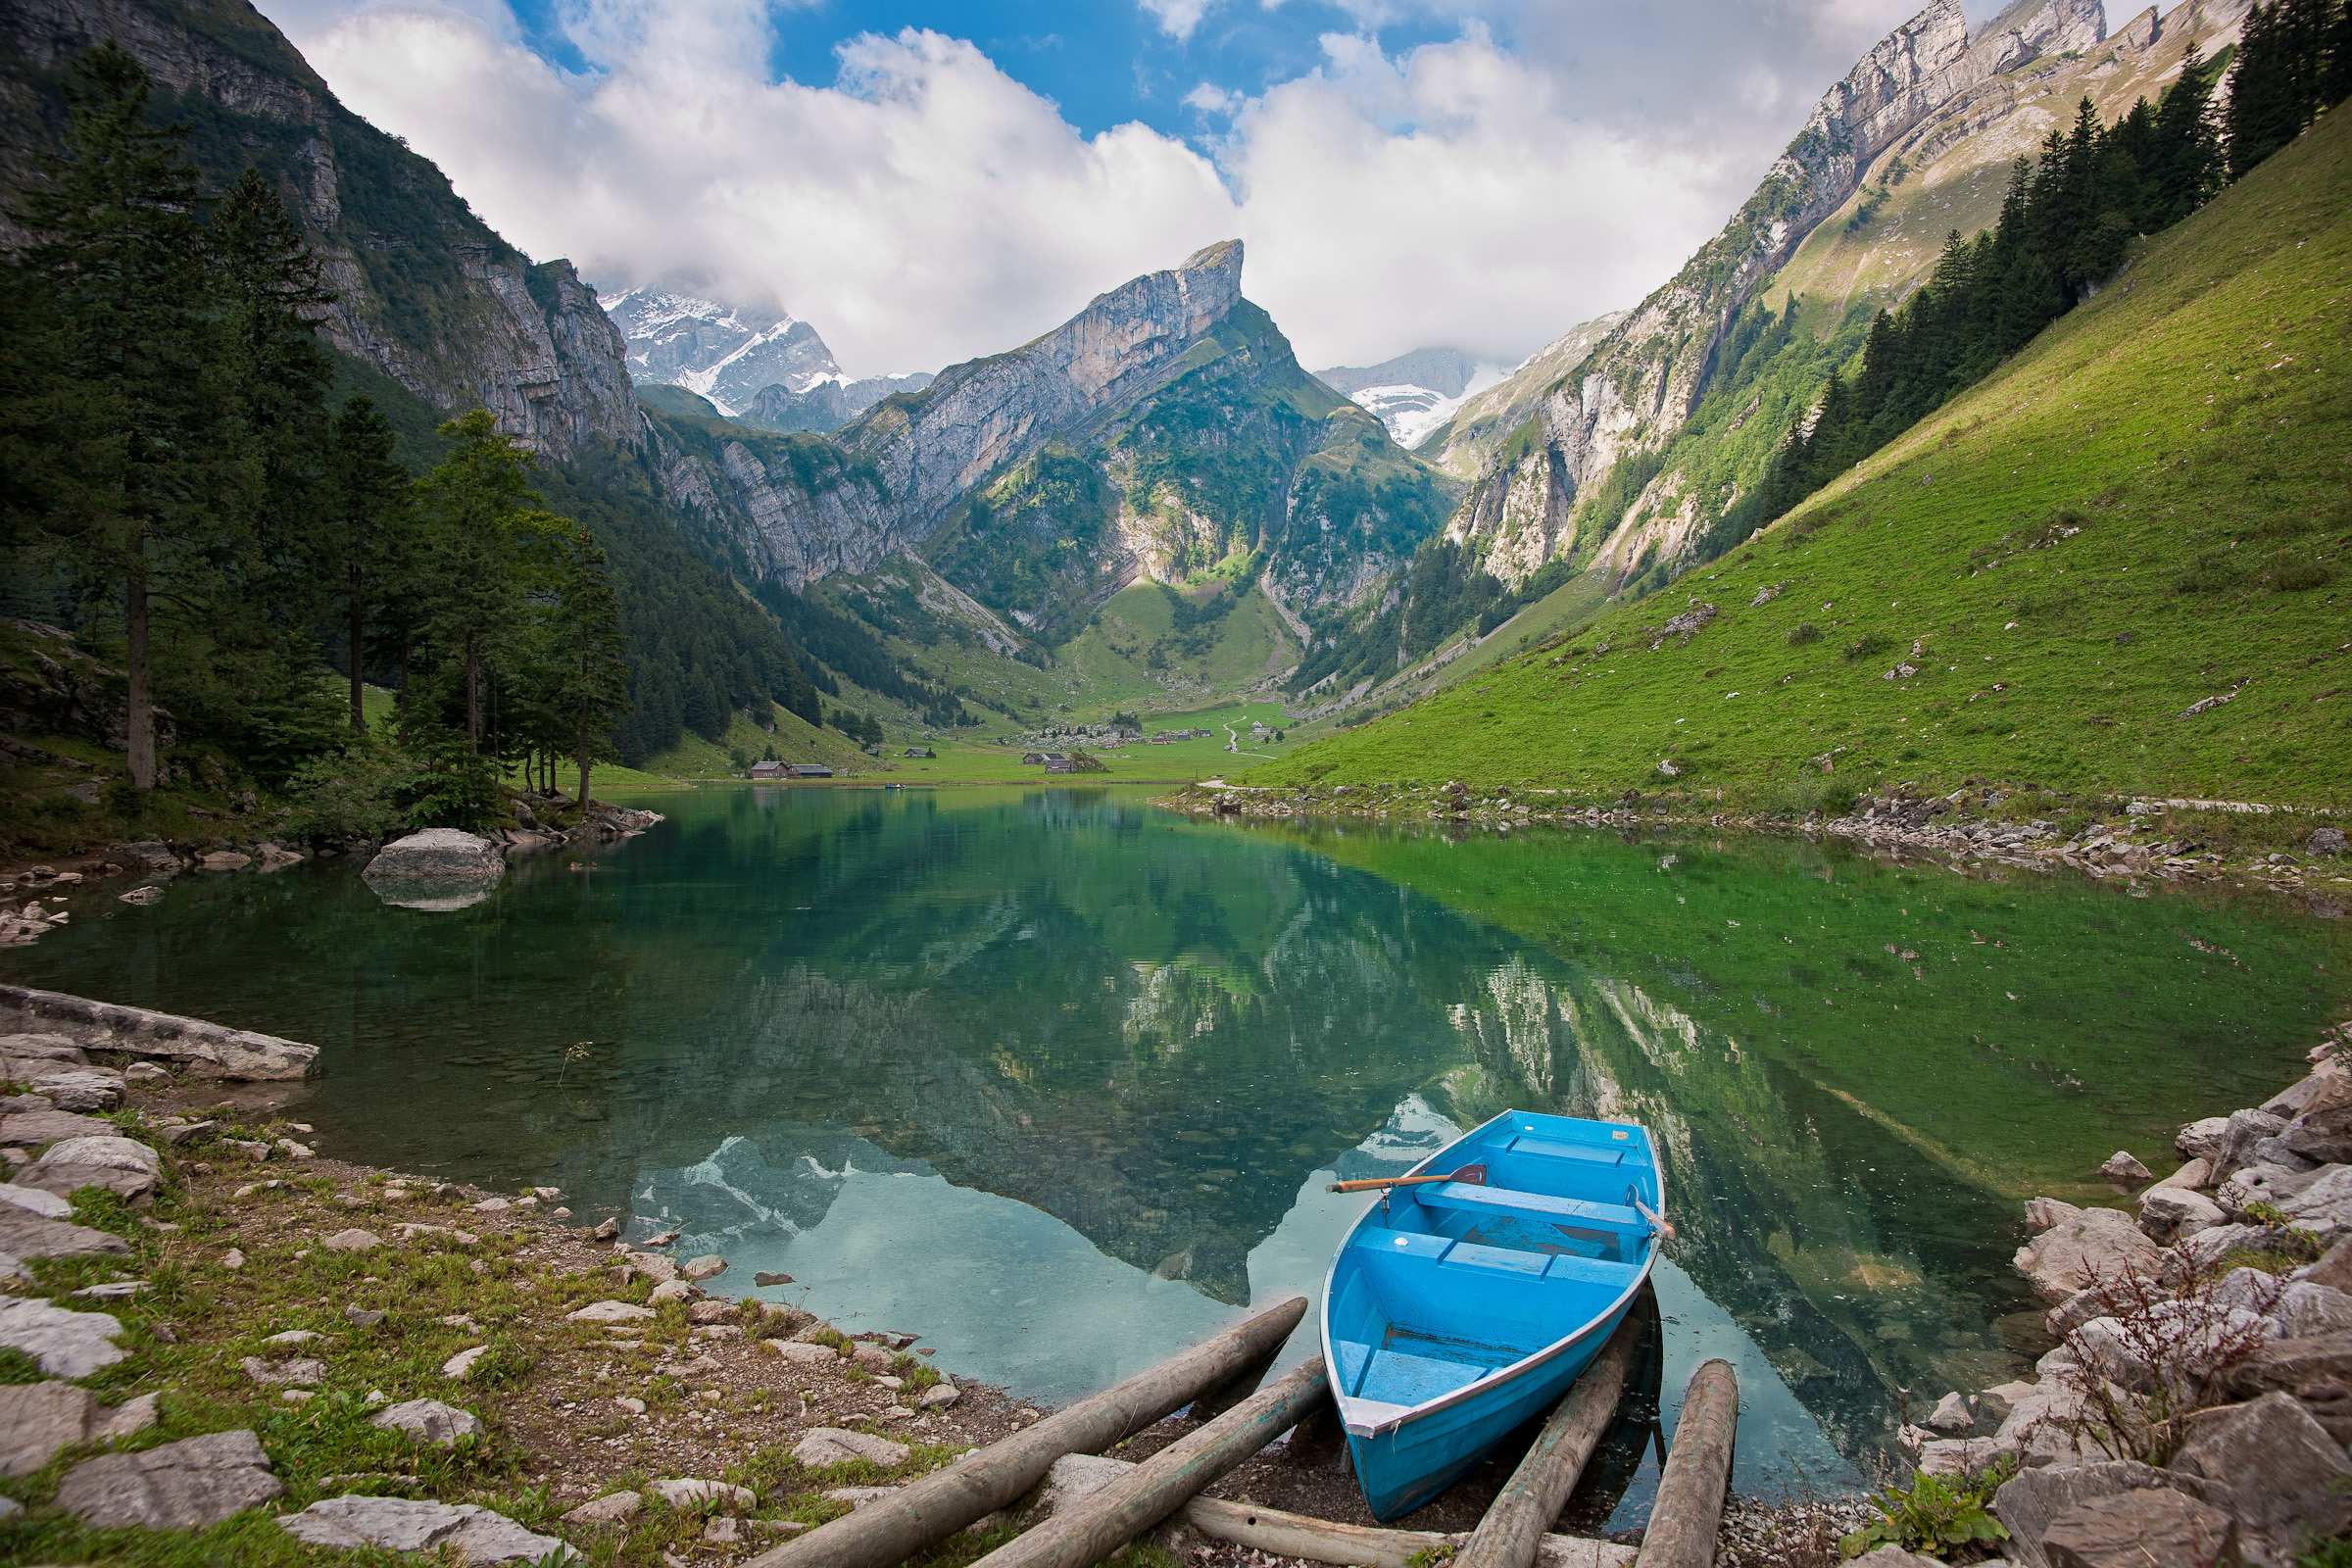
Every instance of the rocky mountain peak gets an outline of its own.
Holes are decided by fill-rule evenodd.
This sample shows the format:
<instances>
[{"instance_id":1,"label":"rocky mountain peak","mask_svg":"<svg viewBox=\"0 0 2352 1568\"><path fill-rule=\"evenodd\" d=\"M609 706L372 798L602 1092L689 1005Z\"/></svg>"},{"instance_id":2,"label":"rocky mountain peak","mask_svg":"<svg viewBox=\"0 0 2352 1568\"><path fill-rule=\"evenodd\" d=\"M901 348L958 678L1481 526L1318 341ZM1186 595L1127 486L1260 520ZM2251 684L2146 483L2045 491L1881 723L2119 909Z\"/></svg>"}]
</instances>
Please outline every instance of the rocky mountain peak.
<instances>
[{"instance_id":1,"label":"rocky mountain peak","mask_svg":"<svg viewBox=\"0 0 2352 1568\"><path fill-rule=\"evenodd\" d=\"M1113 407L1125 404L1170 374L1187 351L1239 305L1243 243L1232 239L1199 250L1176 269L1151 273L1098 296L1076 317L1019 349L951 367L915 398L885 401L844 429L840 439L878 469L884 485L909 519L929 520L997 467L1034 453L1052 436L1076 430Z\"/></svg>"},{"instance_id":2,"label":"rocky mountain peak","mask_svg":"<svg viewBox=\"0 0 2352 1568\"><path fill-rule=\"evenodd\" d=\"M630 375L635 382L681 386L710 400L724 416L735 416L751 409L764 390L777 385L796 398L808 394L821 382L848 380L815 327L783 312L736 305L657 287L636 287L614 295L605 308L626 341Z\"/></svg>"}]
</instances>

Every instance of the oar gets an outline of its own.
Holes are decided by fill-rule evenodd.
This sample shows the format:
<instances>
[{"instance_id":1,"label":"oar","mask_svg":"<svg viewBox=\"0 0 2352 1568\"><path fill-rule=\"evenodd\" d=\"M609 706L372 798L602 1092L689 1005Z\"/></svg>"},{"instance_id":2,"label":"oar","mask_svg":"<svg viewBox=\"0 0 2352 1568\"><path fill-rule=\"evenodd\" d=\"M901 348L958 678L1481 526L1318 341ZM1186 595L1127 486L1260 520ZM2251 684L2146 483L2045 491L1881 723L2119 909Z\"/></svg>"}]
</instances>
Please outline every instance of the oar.
<instances>
[{"instance_id":1,"label":"oar","mask_svg":"<svg viewBox=\"0 0 2352 1568\"><path fill-rule=\"evenodd\" d=\"M1667 1240L1674 1240L1677 1234L1674 1227L1664 1219L1662 1215L1652 1209L1636 1195L1629 1194L1632 1205L1647 1219L1655 1230L1662 1233Z\"/></svg>"},{"instance_id":2,"label":"oar","mask_svg":"<svg viewBox=\"0 0 2352 1568\"><path fill-rule=\"evenodd\" d=\"M1485 1186L1487 1181L1487 1169L1479 1163L1460 1167L1448 1174L1355 1180L1331 1184L1326 1188L1329 1193L1340 1194L1388 1189L1404 1186L1457 1182L1469 1185Z\"/></svg>"}]
</instances>

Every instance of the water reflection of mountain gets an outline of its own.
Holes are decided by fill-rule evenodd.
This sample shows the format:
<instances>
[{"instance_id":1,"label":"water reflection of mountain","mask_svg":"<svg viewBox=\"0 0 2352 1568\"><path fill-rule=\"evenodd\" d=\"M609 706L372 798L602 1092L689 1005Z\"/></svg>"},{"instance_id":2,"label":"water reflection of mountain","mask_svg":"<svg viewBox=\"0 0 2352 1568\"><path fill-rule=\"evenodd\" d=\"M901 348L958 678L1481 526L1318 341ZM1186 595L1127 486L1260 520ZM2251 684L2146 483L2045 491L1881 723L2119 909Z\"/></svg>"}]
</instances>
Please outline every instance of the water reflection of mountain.
<instances>
[{"instance_id":1,"label":"water reflection of mountain","mask_svg":"<svg viewBox=\"0 0 2352 1568\"><path fill-rule=\"evenodd\" d=\"M2132 988L2156 985L2171 915L2149 901L2053 915L2014 889L1986 910L1893 884L1862 898L1773 852L1665 859L1652 848L1590 838L1499 846L1181 824L1099 791L948 796L756 791L673 799L662 830L605 853L593 874L526 864L481 906L442 915L384 910L347 871L184 881L153 909L107 912L6 956L12 979L243 1023L322 1045L326 1071L303 1111L339 1154L495 1184L557 1181L584 1211L644 1194L699 1234L750 1238L814 1231L862 1172L910 1173L1034 1206L1108 1256L1223 1304L1248 1299L1250 1255L1294 1215L1311 1173L1414 1150L1359 1147L1416 1096L1465 1125L1512 1104L1644 1119L1667 1147L1682 1267L1753 1339L1842 1451L1865 1466L1889 1430L1893 1389L1986 1385L2014 1365L1999 1319L2027 1304L2002 1253L2011 1199L1922 1129L1948 1081L1982 1098L1956 1018L1997 984L2035 1001L2085 963ZM2238 1044L2195 1050L2130 997L2119 1007L2027 1019L2056 1043L1984 1055L2021 1122L1985 1134L2009 1180L2042 1180L2008 1152L2111 1137L2113 1097L2065 1086L2161 1047L2190 1092L2269 1065ZM1938 931L2009 938L2001 971L1969 948L1971 990L1882 947L1903 918L1933 913ZM2247 956L2228 1002L2250 1019L2305 1001L2278 978L2301 949L2203 932Z\"/></svg>"}]
</instances>

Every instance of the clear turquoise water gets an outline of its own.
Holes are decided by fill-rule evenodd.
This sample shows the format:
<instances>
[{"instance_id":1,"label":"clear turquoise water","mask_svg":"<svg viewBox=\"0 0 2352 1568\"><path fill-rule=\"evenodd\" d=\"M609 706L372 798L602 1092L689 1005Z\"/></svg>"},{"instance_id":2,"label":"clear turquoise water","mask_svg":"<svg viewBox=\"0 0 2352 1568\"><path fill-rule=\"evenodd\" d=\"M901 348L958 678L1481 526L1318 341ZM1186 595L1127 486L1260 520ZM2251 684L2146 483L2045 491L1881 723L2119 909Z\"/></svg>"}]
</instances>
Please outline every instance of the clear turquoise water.
<instances>
[{"instance_id":1,"label":"clear turquoise water","mask_svg":"<svg viewBox=\"0 0 2352 1568\"><path fill-rule=\"evenodd\" d=\"M561 855L517 866L486 902L446 914L386 907L344 861L178 880L153 907L85 902L71 928L0 958L11 980L188 1013L318 1044L322 1070L292 1109L336 1156L494 1186L560 1185L582 1219L617 1211L731 1260L728 1286L772 1269L796 1282L767 1290L850 1326L918 1331L950 1371L1057 1400L1105 1385L1273 1298L1319 1291L1332 1247L1363 1201L1323 1193L1329 1180L1396 1169L1505 1105L1638 1117L1660 1135L1680 1239L1660 1276L1668 1415L1697 1361L1721 1353L1741 1373L1741 1484L1848 1488L1878 1473L1900 1407L2012 1376L2034 1349L2034 1305L2009 1267L2023 1195L2069 1191L2119 1142L2157 1163L2171 1126L2280 1086L2345 995L2343 927L2286 906L1876 866L1832 848L1555 833L1453 840L1412 830L1199 824L1110 789L898 792L760 788L649 797L670 819L573 871Z\"/></svg>"}]
</instances>

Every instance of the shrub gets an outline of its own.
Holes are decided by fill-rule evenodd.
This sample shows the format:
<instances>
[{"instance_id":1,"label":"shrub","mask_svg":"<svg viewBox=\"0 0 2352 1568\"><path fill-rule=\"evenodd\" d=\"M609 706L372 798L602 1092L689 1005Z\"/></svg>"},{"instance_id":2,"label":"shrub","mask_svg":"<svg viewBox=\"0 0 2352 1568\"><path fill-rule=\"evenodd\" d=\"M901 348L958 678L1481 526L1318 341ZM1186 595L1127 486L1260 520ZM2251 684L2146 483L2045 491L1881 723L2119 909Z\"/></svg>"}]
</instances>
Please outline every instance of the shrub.
<instances>
[{"instance_id":1,"label":"shrub","mask_svg":"<svg viewBox=\"0 0 2352 1568\"><path fill-rule=\"evenodd\" d=\"M1871 658L1893 647L1893 641L1884 633L1870 632L1863 635L1845 649L1843 657L1850 662Z\"/></svg>"},{"instance_id":2,"label":"shrub","mask_svg":"<svg viewBox=\"0 0 2352 1568\"><path fill-rule=\"evenodd\" d=\"M1791 645L1803 645L1818 641L1821 635L1819 629L1809 621L1800 623L1786 634L1786 641Z\"/></svg>"},{"instance_id":3,"label":"shrub","mask_svg":"<svg viewBox=\"0 0 2352 1568\"><path fill-rule=\"evenodd\" d=\"M1843 1539L1839 1547L1851 1558L1889 1544L1937 1556L1959 1549L2008 1539L2008 1532L1987 1510L1996 1490L2016 1472L2015 1460L2003 1458L1982 1475L1957 1482L1919 1472L1908 1492L1890 1488L1871 1499L1883 1518Z\"/></svg>"}]
</instances>

